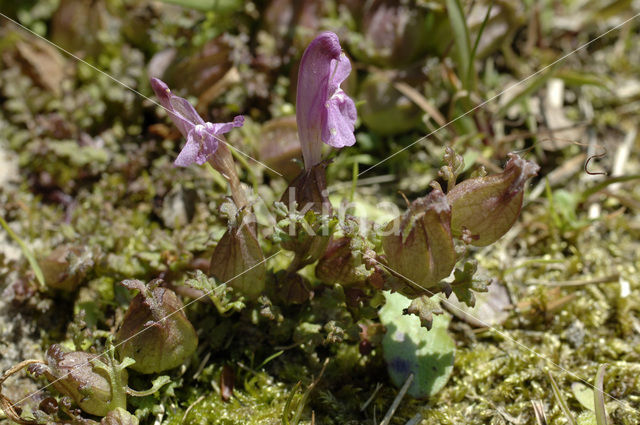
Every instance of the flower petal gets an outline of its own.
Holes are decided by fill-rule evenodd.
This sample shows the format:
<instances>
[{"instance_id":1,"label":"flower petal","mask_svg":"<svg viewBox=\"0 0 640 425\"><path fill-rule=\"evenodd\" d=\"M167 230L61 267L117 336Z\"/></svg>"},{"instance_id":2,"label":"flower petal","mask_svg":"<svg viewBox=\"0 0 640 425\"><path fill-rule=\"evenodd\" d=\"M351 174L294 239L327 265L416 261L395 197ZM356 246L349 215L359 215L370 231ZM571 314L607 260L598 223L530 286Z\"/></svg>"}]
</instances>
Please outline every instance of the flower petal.
<instances>
[{"instance_id":1,"label":"flower petal","mask_svg":"<svg viewBox=\"0 0 640 425\"><path fill-rule=\"evenodd\" d=\"M170 114L174 123L180 130L184 137L187 137L192 128L197 125L204 125L205 123L203 119L199 115L191 104L186 99L172 95L170 99L170 103L172 107L173 114Z\"/></svg>"},{"instance_id":2,"label":"flower petal","mask_svg":"<svg viewBox=\"0 0 640 425\"><path fill-rule=\"evenodd\" d=\"M341 53L338 59L333 60L331 64L332 73L329 84L328 89L329 94L334 93L340 88L340 84L346 80L350 73L352 68L349 60L344 53Z\"/></svg>"},{"instance_id":3,"label":"flower petal","mask_svg":"<svg viewBox=\"0 0 640 425\"><path fill-rule=\"evenodd\" d=\"M171 109L170 102L170 98L172 94L169 88L166 83L161 80L157 78L151 78L151 86L159 100L162 105L163 106L168 109Z\"/></svg>"},{"instance_id":4,"label":"flower petal","mask_svg":"<svg viewBox=\"0 0 640 425\"><path fill-rule=\"evenodd\" d=\"M236 116L232 122L222 123L207 123L207 128L214 134L223 134L227 133L236 127L242 127L244 123L244 116Z\"/></svg>"},{"instance_id":5,"label":"flower petal","mask_svg":"<svg viewBox=\"0 0 640 425\"><path fill-rule=\"evenodd\" d=\"M176 159L173 165L186 167L194 163L201 165L205 163L211 155L215 153L218 147L218 141L214 134L213 134L204 126L197 126L190 131L187 137L187 142Z\"/></svg>"},{"instance_id":6,"label":"flower petal","mask_svg":"<svg viewBox=\"0 0 640 425\"><path fill-rule=\"evenodd\" d=\"M301 60L298 76L296 107L296 117L298 128L298 132L306 168L309 169L320 161L321 153L321 134L322 118L326 112L325 105L330 95L328 91L329 81L333 70L331 64L341 56L341 49L337 35L331 32L323 32L311 42L305 51Z\"/></svg>"},{"instance_id":7,"label":"flower petal","mask_svg":"<svg viewBox=\"0 0 640 425\"><path fill-rule=\"evenodd\" d=\"M187 142L183 148L174 162L174 165L177 166L186 167L196 162L200 148L198 143L190 135L187 140Z\"/></svg>"},{"instance_id":8,"label":"flower petal","mask_svg":"<svg viewBox=\"0 0 640 425\"><path fill-rule=\"evenodd\" d=\"M345 94L342 89L338 89L334 95L327 101L326 108L326 124L322 128L322 141L327 144L335 148L340 148L355 145L354 124L357 117L356 107L352 99Z\"/></svg>"},{"instance_id":9,"label":"flower petal","mask_svg":"<svg viewBox=\"0 0 640 425\"><path fill-rule=\"evenodd\" d=\"M172 120L186 139L187 142L174 162L176 166L187 166L195 163L202 165L217 151L219 138L215 135L227 133L234 127L241 127L244 122L244 116L236 116L232 122L215 124L203 121L195 109L186 99L173 95L167 84L156 78L151 78L151 85L162 105L168 112Z\"/></svg>"},{"instance_id":10,"label":"flower petal","mask_svg":"<svg viewBox=\"0 0 640 425\"><path fill-rule=\"evenodd\" d=\"M192 110L194 108L184 99L173 95L166 83L156 78L151 78L151 86L163 107L167 112L172 120L185 139L194 125L199 123L198 120L189 119L189 117L193 111L189 111L185 106L180 104L182 102L187 103ZM174 104L178 104L179 109L177 112Z\"/></svg>"}]
</instances>

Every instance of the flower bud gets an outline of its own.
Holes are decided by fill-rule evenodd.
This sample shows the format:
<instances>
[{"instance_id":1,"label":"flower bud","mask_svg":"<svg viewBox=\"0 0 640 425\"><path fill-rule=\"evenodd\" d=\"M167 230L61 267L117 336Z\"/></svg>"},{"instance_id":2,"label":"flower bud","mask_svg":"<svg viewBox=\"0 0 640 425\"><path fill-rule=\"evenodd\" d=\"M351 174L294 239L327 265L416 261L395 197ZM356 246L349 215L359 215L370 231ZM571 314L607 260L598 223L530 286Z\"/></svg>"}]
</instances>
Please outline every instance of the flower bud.
<instances>
[{"instance_id":1,"label":"flower bud","mask_svg":"<svg viewBox=\"0 0 640 425\"><path fill-rule=\"evenodd\" d=\"M381 241L390 269L408 281L407 291L399 290L410 297L424 293L441 280L449 276L456 262L456 255L450 229L451 210L446 197L440 189L434 187L433 191L425 197L414 201L410 206L408 211L388 224L385 229Z\"/></svg>"},{"instance_id":2,"label":"flower bud","mask_svg":"<svg viewBox=\"0 0 640 425\"><path fill-rule=\"evenodd\" d=\"M195 352L198 343L197 334L182 310L183 305L174 292L169 289L157 286L161 282L158 278L147 285L137 280L125 280L121 284L131 290L138 289L140 293L134 297L126 313L121 327L116 336L116 344L121 358L128 357L136 361L130 367L139 372L147 374L161 372L179 366Z\"/></svg>"},{"instance_id":3,"label":"flower bud","mask_svg":"<svg viewBox=\"0 0 640 425\"><path fill-rule=\"evenodd\" d=\"M522 207L525 181L536 175L540 168L537 164L523 159L511 152L503 173L488 176L469 179L455 186L447 195L447 199L451 207L451 229L454 236L469 239L471 244L477 246L486 246L496 241L510 229L516 220Z\"/></svg>"},{"instance_id":4,"label":"flower bud","mask_svg":"<svg viewBox=\"0 0 640 425\"><path fill-rule=\"evenodd\" d=\"M360 328L359 338L360 336L359 350L362 355L368 355L374 348L379 346L385 333L385 329L383 325L379 323L374 323L370 321L366 321L358 324Z\"/></svg>"},{"instance_id":5,"label":"flower bud","mask_svg":"<svg viewBox=\"0 0 640 425\"><path fill-rule=\"evenodd\" d=\"M255 216L243 208L234 219L230 221L228 229L218 243L213 253L210 265L210 275L214 276L218 281L236 289L248 298L254 300L264 291L266 275L266 267L263 253L256 235L255 226Z\"/></svg>"},{"instance_id":6,"label":"flower bud","mask_svg":"<svg viewBox=\"0 0 640 425\"><path fill-rule=\"evenodd\" d=\"M85 412L99 416L104 416L111 410L118 407L126 408L126 396L125 389L128 377L125 369L112 364L111 359L84 352L65 352L59 344L53 344L46 353L46 364L36 364L29 366L29 371L37 376L44 375L60 393L69 397Z\"/></svg>"}]
</instances>

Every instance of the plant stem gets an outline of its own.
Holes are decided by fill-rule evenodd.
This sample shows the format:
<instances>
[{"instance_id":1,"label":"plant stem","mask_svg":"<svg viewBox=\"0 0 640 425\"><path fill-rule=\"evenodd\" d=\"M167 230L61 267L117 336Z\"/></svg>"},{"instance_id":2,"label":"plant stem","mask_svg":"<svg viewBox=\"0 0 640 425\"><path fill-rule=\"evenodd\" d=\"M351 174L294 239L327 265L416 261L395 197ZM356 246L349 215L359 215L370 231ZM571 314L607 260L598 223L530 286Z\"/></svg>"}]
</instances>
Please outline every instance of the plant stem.
<instances>
[{"instance_id":1,"label":"plant stem","mask_svg":"<svg viewBox=\"0 0 640 425\"><path fill-rule=\"evenodd\" d=\"M218 146L216 153L208 160L212 167L222 174L229 184L231 191L232 197L238 209L246 207L248 203L244 190L242 187L236 171L235 164L233 157L224 139L222 138Z\"/></svg>"}]
</instances>

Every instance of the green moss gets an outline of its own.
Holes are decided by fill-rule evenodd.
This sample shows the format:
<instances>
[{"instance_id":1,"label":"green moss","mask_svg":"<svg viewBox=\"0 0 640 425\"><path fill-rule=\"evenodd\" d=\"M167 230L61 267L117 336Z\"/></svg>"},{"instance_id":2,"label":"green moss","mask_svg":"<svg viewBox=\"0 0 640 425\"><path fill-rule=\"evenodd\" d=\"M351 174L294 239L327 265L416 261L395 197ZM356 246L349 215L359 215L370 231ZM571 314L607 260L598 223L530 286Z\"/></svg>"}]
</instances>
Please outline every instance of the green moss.
<instances>
[{"instance_id":1,"label":"green moss","mask_svg":"<svg viewBox=\"0 0 640 425\"><path fill-rule=\"evenodd\" d=\"M222 401L219 393L213 392L192 395L189 400L184 403L183 408L172 411L167 415L165 424L176 424L203 425L207 424L218 425L265 424L280 424L285 405L290 395L290 391L283 383L277 383L270 377L264 373L249 374L244 376L241 388L237 387L241 384L237 383L233 398L227 402Z\"/></svg>"}]
</instances>

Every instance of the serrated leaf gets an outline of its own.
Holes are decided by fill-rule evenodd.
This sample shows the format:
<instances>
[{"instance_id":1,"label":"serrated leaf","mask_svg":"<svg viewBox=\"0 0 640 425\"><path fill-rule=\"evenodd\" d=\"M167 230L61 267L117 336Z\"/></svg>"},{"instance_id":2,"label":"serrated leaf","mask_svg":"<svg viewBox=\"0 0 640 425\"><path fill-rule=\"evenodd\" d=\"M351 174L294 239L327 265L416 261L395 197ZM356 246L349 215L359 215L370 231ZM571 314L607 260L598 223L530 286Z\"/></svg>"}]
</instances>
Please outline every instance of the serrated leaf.
<instances>
[{"instance_id":1,"label":"serrated leaf","mask_svg":"<svg viewBox=\"0 0 640 425\"><path fill-rule=\"evenodd\" d=\"M487 280L474 278L474 275L477 269L477 262L470 260L465 263L462 269L456 269L454 273L454 280L451 284L451 288L460 302L463 302L470 307L474 307L476 300L473 291L478 292L486 292L488 289L488 284Z\"/></svg>"},{"instance_id":2,"label":"serrated leaf","mask_svg":"<svg viewBox=\"0 0 640 425\"><path fill-rule=\"evenodd\" d=\"M433 314L438 315L444 313L440 305L439 298L435 297L429 297L425 295L420 297L419 297L412 300L409 306L404 312L405 314L417 316L420 320L420 324L428 330L431 330L433 322Z\"/></svg>"},{"instance_id":3,"label":"serrated leaf","mask_svg":"<svg viewBox=\"0 0 640 425\"><path fill-rule=\"evenodd\" d=\"M240 300L233 300L233 289L224 284L218 284L214 277L207 277L201 270L196 270L194 278L188 279L185 281L185 285L202 291L209 297L216 307L219 313L223 315L230 311L241 311L246 305Z\"/></svg>"}]
</instances>

